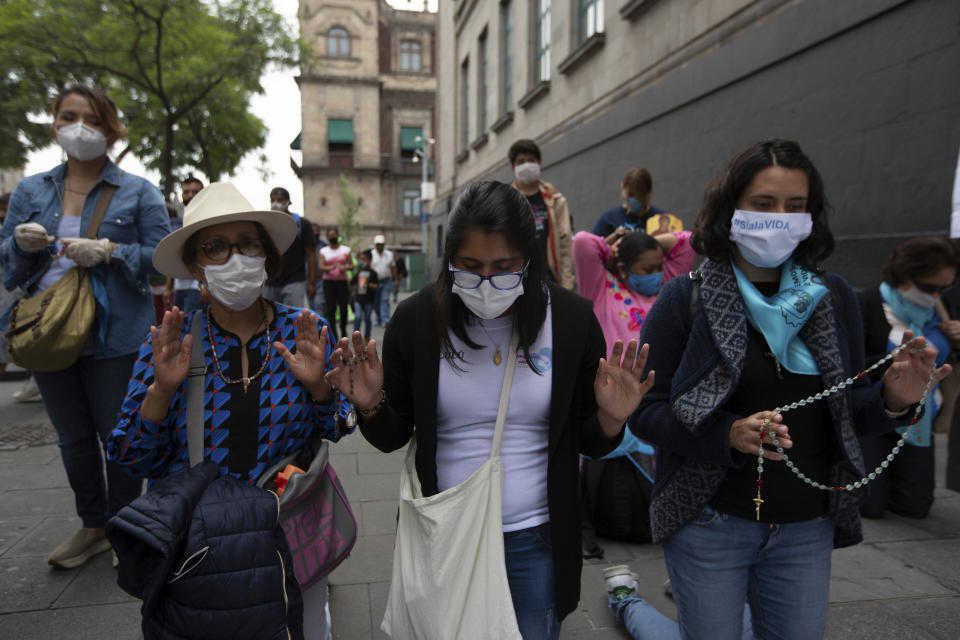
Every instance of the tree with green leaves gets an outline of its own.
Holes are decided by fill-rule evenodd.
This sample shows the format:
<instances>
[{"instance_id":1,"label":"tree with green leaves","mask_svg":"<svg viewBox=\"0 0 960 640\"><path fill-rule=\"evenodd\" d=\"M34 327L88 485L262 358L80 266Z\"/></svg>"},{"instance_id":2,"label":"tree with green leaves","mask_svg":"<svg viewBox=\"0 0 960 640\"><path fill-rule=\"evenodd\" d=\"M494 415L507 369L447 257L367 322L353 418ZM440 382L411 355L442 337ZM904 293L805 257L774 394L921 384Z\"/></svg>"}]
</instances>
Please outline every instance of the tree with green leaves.
<instances>
[{"instance_id":1,"label":"tree with green leaves","mask_svg":"<svg viewBox=\"0 0 960 640\"><path fill-rule=\"evenodd\" d=\"M49 126L36 124L35 117L46 111L54 94L71 83L100 84L116 103L130 127L127 149L161 174L164 192L171 193L178 179L195 168L212 180L233 172L245 154L262 146L267 132L263 121L249 113L251 95L263 92L259 79L269 64L286 66L312 58L268 0L71 0L3 0L0 5L0 133L9 146L0 151L0 167L21 165L27 152L50 142Z\"/></svg>"},{"instance_id":2,"label":"tree with green leaves","mask_svg":"<svg viewBox=\"0 0 960 640\"><path fill-rule=\"evenodd\" d=\"M349 181L345 175L341 173L339 181L340 210L338 220L338 229L342 244L352 247L352 242L359 232L361 228L361 224L356 219L356 214L359 208L359 198L351 189Z\"/></svg>"}]
</instances>

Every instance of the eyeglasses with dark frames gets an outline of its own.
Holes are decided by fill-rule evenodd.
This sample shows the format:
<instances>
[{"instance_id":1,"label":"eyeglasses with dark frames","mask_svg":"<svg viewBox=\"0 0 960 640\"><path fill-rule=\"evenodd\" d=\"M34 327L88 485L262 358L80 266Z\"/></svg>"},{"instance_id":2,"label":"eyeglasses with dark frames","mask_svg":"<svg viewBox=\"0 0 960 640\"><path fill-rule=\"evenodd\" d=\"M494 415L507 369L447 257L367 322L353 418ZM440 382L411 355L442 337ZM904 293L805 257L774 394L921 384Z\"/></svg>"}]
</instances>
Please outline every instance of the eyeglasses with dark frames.
<instances>
[{"instance_id":1,"label":"eyeglasses with dark frames","mask_svg":"<svg viewBox=\"0 0 960 640\"><path fill-rule=\"evenodd\" d=\"M522 280L530 261L526 261L520 272L508 272L492 274L488 276L483 276L474 272L459 270L455 269L450 262L448 266L454 284L463 289L475 289L479 287L484 280L488 280L495 289L502 290L509 290L518 286Z\"/></svg>"},{"instance_id":2,"label":"eyeglasses with dark frames","mask_svg":"<svg viewBox=\"0 0 960 640\"><path fill-rule=\"evenodd\" d=\"M200 247L206 257L215 263L223 263L227 262L232 254L234 248L247 257L260 257L264 255L264 248L262 240L257 237L244 237L235 243L231 243L224 240L216 239L200 245Z\"/></svg>"}]
</instances>

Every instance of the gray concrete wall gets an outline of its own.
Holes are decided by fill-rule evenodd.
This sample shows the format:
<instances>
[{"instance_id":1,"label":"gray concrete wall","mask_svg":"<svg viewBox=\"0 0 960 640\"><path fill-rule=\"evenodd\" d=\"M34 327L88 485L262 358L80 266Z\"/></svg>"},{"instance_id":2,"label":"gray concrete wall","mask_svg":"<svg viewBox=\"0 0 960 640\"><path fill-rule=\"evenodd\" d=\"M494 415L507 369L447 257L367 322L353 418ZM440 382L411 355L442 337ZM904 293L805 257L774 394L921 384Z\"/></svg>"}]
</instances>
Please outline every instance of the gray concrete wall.
<instances>
[{"instance_id":1,"label":"gray concrete wall","mask_svg":"<svg viewBox=\"0 0 960 640\"><path fill-rule=\"evenodd\" d=\"M855 286L874 284L892 246L918 233L946 233L949 226L950 193L960 145L960 3L955 0L809 0L792 4L749 27L683 67L627 97L601 115L570 127L543 146L544 175L566 194L578 229L590 228L600 211L617 203L619 179L633 165L646 166L654 176L654 205L676 212L689 226L696 214L705 186L735 152L760 138L779 137L797 139L822 172L834 210L831 223L839 243L827 266L846 275ZM505 162L485 177L509 179L509 169Z\"/></svg>"}]
</instances>

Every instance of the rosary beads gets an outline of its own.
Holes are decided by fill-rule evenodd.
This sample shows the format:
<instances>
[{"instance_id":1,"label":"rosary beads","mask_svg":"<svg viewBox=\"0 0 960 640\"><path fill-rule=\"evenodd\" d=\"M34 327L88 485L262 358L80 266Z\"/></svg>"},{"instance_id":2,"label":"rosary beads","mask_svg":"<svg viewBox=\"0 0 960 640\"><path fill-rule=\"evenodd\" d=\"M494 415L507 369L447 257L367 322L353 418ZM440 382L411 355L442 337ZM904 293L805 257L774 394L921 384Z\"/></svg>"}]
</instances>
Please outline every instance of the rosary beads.
<instances>
[{"instance_id":1,"label":"rosary beads","mask_svg":"<svg viewBox=\"0 0 960 640\"><path fill-rule=\"evenodd\" d=\"M874 470L855 482L840 486L825 485L814 480L806 475L791 461L777 438L774 430L769 428L772 416L805 406L828 397L842 390L887 363L918 340L920 335L900 345L872 366L834 386L829 389L782 407L777 407L763 419L761 431L761 443L758 454L757 473L757 494L753 501L756 506L756 519L760 519L760 508L763 501L761 491L763 481L764 449L762 441L763 431L769 429L768 433L772 443L789 469L800 479L814 488L826 491L853 491L864 486L881 474L903 448L909 429L913 428L931 391L937 368L935 363L929 376L923 393L908 427L886 458Z\"/></svg>"}]
</instances>

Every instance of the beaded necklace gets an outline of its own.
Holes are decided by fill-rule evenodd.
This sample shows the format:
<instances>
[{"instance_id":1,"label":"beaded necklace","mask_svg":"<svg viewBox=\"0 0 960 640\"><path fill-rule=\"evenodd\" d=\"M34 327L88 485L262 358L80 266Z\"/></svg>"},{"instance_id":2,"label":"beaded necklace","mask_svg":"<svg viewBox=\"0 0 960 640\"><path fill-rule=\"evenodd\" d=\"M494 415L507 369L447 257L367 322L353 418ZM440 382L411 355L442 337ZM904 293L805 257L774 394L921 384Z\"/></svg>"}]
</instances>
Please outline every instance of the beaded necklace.
<instances>
[{"instance_id":1,"label":"beaded necklace","mask_svg":"<svg viewBox=\"0 0 960 640\"><path fill-rule=\"evenodd\" d=\"M265 338L267 342L267 351L262 362L260 369L252 376L243 377L236 379L227 378L223 373L216 351L212 329L210 306L208 305L206 309L206 319L208 327L208 335L212 351L212 355L217 374L227 384L232 384L243 383L245 392L252 381L256 380L264 371L270 359L271 353L271 343L269 339L269 324L267 321L263 300L260 300L261 309L263 316L261 322L266 325L264 332ZM245 348L242 344L240 348Z\"/></svg>"},{"instance_id":2,"label":"beaded necklace","mask_svg":"<svg viewBox=\"0 0 960 640\"><path fill-rule=\"evenodd\" d=\"M908 434L915 424L932 388L937 367L934 363L921 398L907 429L887 456L875 469L855 482L840 486L833 486L821 484L802 473L785 452L776 436L776 432L772 428L768 431L771 441L791 472L810 486L825 491L853 491L867 485L884 471L903 447ZM875 364L856 375L847 379L831 388L785 406L775 408L772 413L765 417L762 422L761 435L764 430L769 428L772 415L786 412L826 398L840 391L888 362L920 338L918 335L906 343L900 345ZM756 505L756 517L759 521L761 505L764 501L760 495L763 482L764 448L761 438L757 467L757 494L753 501Z\"/></svg>"}]
</instances>

